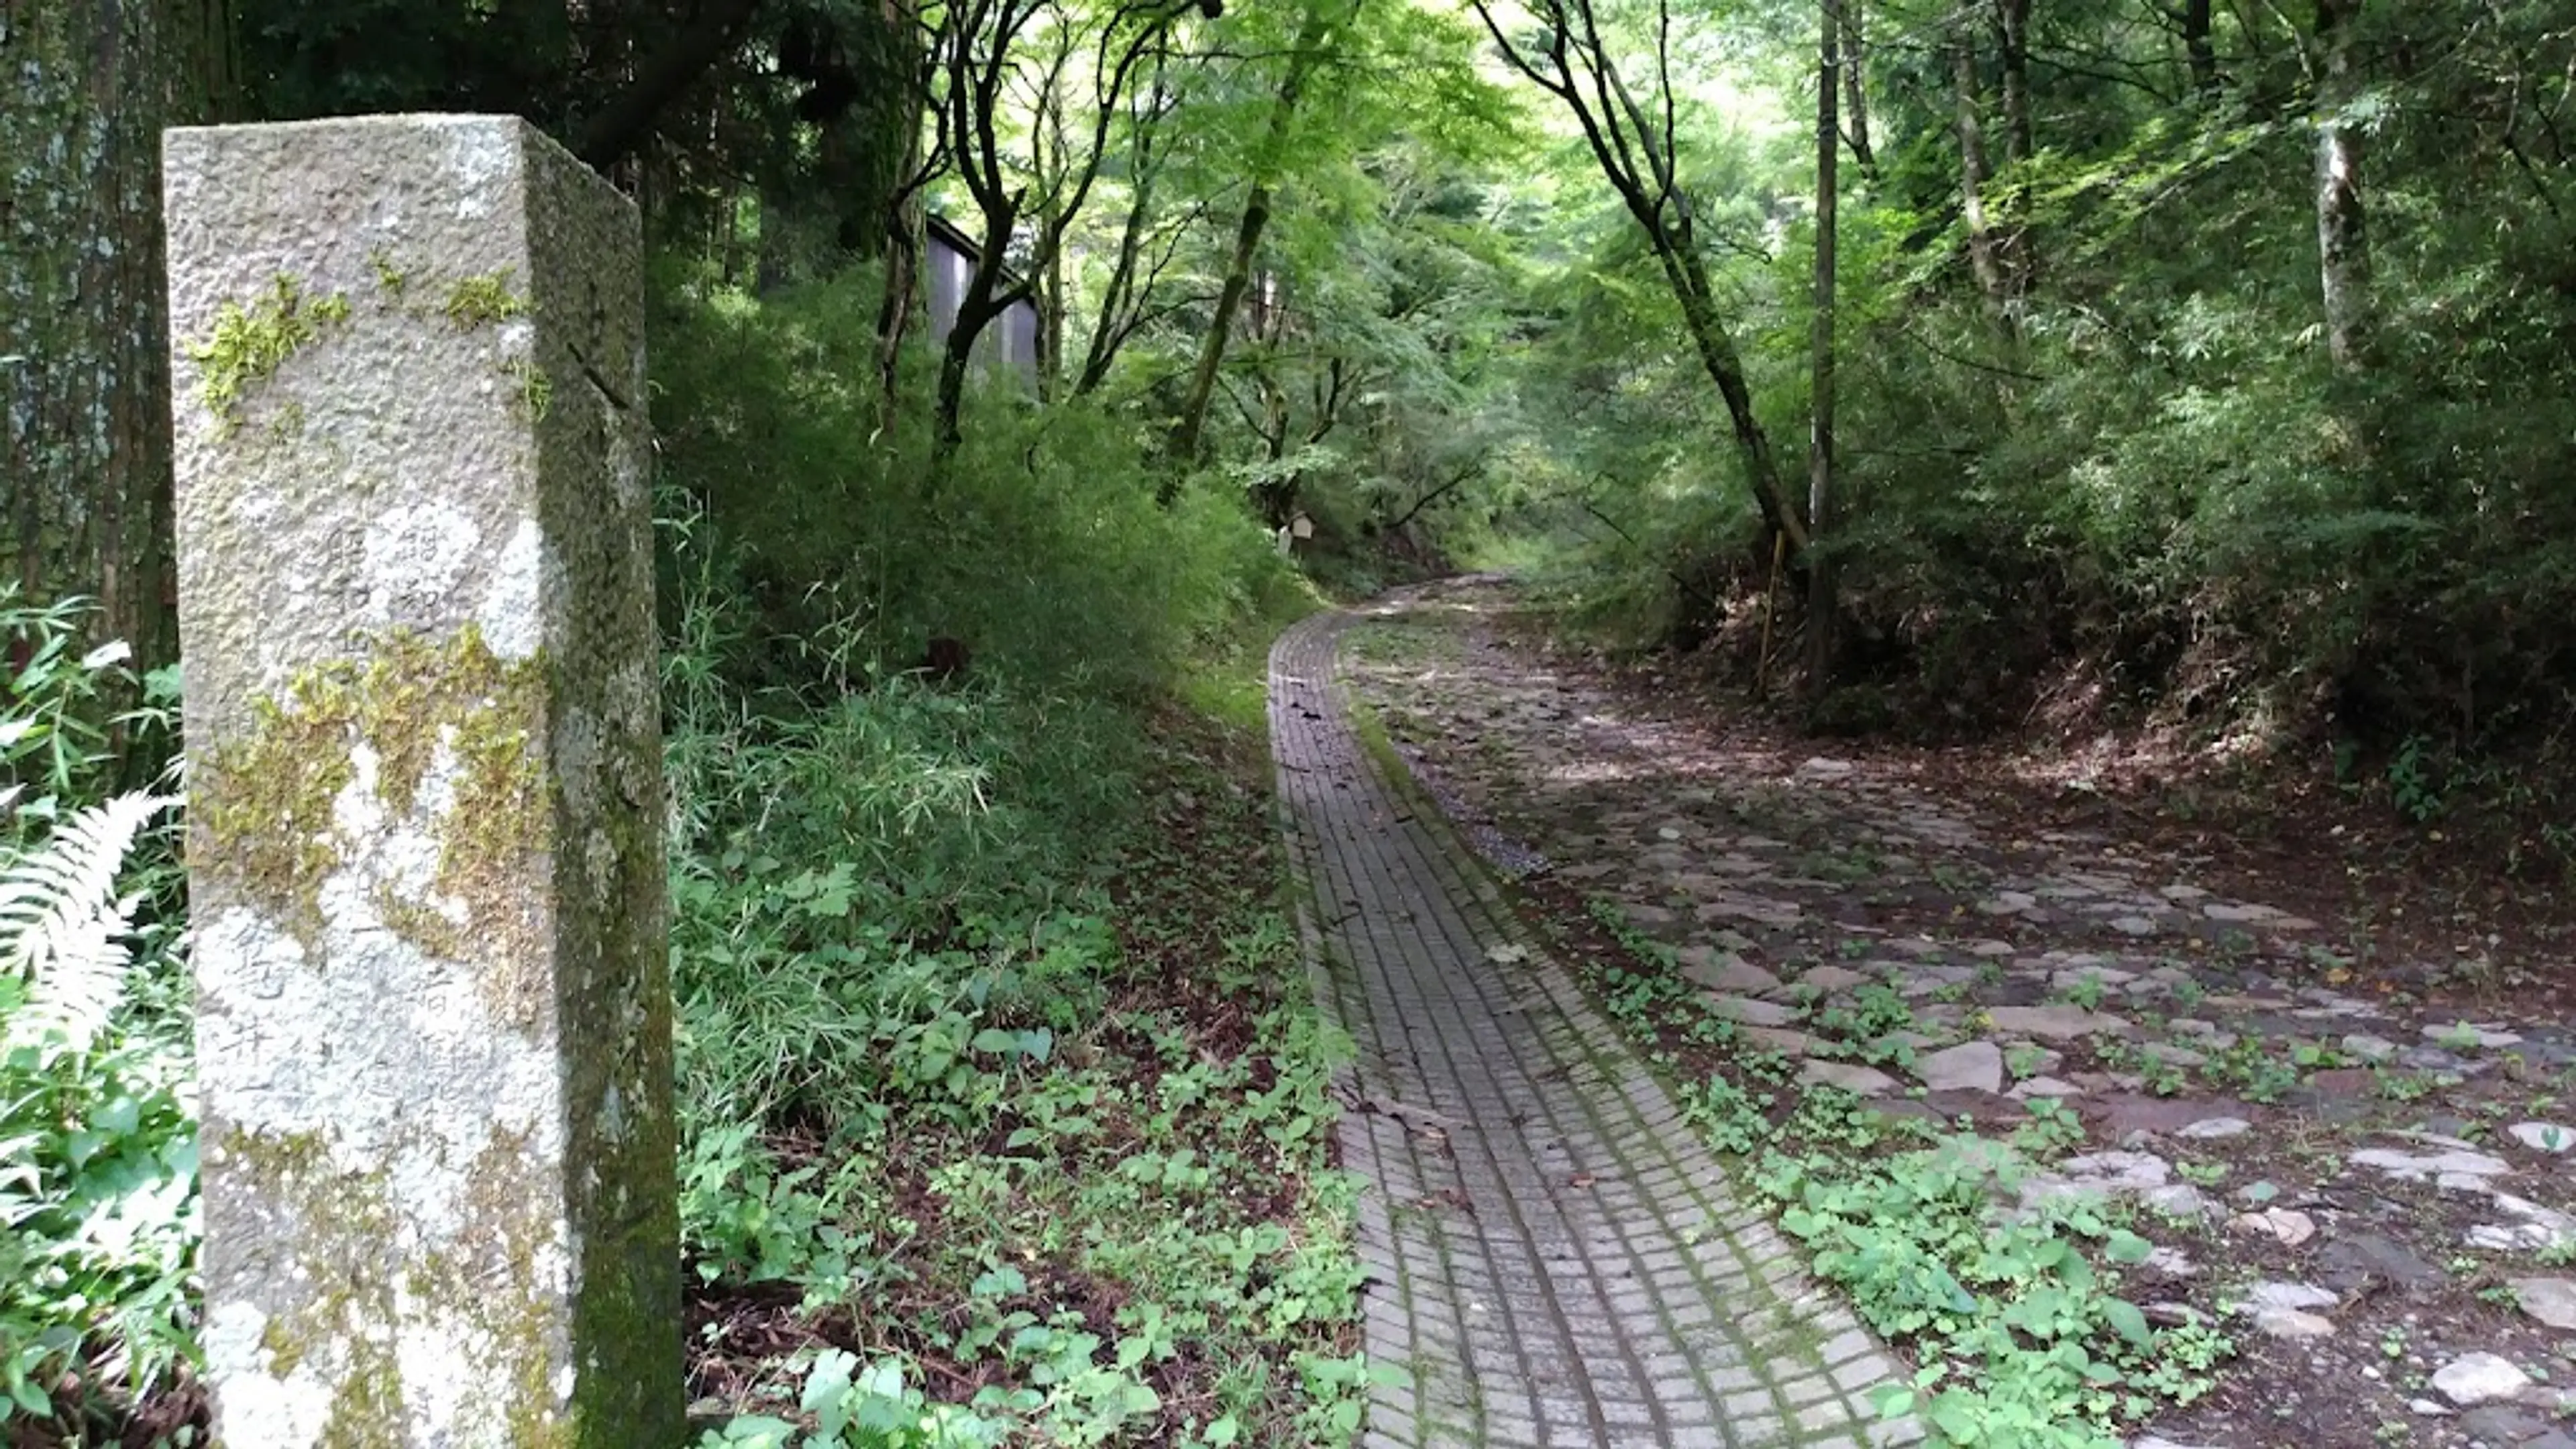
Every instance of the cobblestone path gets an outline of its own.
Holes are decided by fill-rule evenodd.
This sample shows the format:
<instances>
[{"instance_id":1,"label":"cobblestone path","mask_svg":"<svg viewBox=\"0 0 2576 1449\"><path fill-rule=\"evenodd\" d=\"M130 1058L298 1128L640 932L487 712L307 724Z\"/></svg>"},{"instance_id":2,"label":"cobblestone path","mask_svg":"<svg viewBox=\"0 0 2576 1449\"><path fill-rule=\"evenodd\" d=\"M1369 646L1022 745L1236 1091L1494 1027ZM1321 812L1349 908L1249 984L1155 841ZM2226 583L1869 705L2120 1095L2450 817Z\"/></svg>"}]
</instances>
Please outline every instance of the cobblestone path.
<instances>
[{"instance_id":1,"label":"cobblestone path","mask_svg":"<svg viewBox=\"0 0 2576 1449\"><path fill-rule=\"evenodd\" d=\"M1406 1374L1375 1391L1365 1434L1369 1449L1428 1447L1863 1445L1911 1441L1913 1426L1876 1423L1867 1394L1897 1367L1845 1308L1811 1284L1762 1212L1736 1196L1667 1091L1580 996L1569 974L1520 929L1469 847L1412 792L1388 780L1355 731L1334 677L1336 641L1352 615L1326 613L1289 630L1271 655L1270 712L1285 826L1308 892L1301 919L1321 998L1358 1044L1341 1136L1346 1165L1369 1180L1358 1218L1368 1265L1366 1351Z\"/></svg>"}]
</instances>

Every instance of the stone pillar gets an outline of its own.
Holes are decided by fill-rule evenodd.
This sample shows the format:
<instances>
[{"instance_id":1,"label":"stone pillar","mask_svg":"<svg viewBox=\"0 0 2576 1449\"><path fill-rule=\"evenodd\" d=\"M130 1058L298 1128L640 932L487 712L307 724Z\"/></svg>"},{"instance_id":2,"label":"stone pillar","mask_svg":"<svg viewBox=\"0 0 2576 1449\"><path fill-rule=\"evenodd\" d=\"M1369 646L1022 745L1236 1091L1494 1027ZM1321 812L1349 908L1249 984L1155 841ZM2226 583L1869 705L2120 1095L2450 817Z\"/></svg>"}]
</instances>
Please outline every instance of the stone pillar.
<instances>
[{"instance_id":1,"label":"stone pillar","mask_svg":"<svg viewBox=\"0 0 2576 1449\"><path fill-rule=\"evenodd\" d=\"M515 118L407 116L169 131L165 146L178 546L203 1134L205 1344L221 1442L237 1449L666 1448L683 1437L682 1342L638 215L617 191Z\"/></svg>"}]
</instances>

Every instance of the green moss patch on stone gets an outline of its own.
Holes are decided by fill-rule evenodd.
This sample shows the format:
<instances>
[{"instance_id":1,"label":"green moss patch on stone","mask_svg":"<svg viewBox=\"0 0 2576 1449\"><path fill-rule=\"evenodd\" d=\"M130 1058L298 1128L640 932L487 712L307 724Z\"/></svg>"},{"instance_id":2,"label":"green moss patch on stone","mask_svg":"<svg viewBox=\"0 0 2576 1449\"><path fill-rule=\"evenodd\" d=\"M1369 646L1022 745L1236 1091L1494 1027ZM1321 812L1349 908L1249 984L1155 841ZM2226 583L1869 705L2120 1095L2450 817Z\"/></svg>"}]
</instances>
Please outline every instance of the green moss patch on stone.
<instances>
[{"instance_id":1,"label":"green moss patch on stone","mask_svg":"<svg viewBox=\"0 0 2576 1449\"><path fill-rule=\"evenodd\" d=\"M368 260L380 288L393 297L400 298L408 285L407 274L397 266L386 249L379 247L370 252Z\"/></svg>"},{"instance_id":2,"label":"green moss patch on stone","mask_svg":"<svg viewBox=\"0 0 2576 1449\"><path fill-rule=\"evenodd\" d=\"M516 385L518 398L525 409L531 424L542 423L550 411L553 394L552 379L530 359L518 359L503 365L502 372Z\"/></svg>"},{"instance_id":3,"label":"green moss patch on stone","mask_svg":"<svg viewBox=\"0 0 2576 1449\"><path fill-rule=\"evenodd\" d=\"M289 1330L281 1319L271 1318L262 1331L261 1346L269 1354L269 1372L276 1379L283 1380L290 1377L302 1360L308 1346L303 1339Z\"/></svg>"},{"instance_id":4,"label":"green moss patch on stone","mask_svg":"<svg viewBox=\"0 0 2576 1449\"><path fill-rule=\"evenodd\" d=\"M527 297L512 287L513 272L504 268L493 272L458 279L450 288L443 310L450 323L462 332L526 314L530 308Z\"/></svg>"},{"instance_id":5,"label":"green moss patch on stone","mask_svg":"<svg viewBox=\"0 0 2576 1449\"><path fill-rule=\"evenodd\" d=\"M270 377L296 352L320 339L325 329L345 324L350 310L346 296L335 294L309 300L293 277L281 274L275 278L269 291L246 306L230 300L220 305L210 334L187 345L188 355L201 366L199 398L227 435L238 425L248 391Z\"/></svg>"},{"instance_id":6,"label":"green moss patch on stone","mask_svg":"<svg viewBox=\"0 0 2576 1449\"><path fill-rule=\"evenodd\" d=\"M310 673L291 682L283 699L264 698L253 704L255 724L248 740L215 752L196 781L190 817L202 843L231 856L232 874L253 901L271 910L309 946L319 930L318 887L339 859L334 837L333 803L353 776L346 726L354 707L342 682L325 673Z\"/></svg>"},{"instance_id":7,"label":"green moss patch on stone","mask_svg":"<svg viewBox=\"0 0 2576 1449\"><path fill-rule=\"evenodd\" d=\"M464 904L463 922L380 889L377 903L396 932L434 955L484 964L484 996L501 1018L524 1029L543 1010L547 940L527 882L553 840L551 801L540 755L546 712L543 659L504 662L470 625L446 642L395 632L368 640L364 657L311 668L292 680L280 699L261 700L250 736L214 752L195 807L206 842L231 854L248 895L312 945L319 932L319 886L342 862L333 802L356 777L351 751L362 742L377 756L376 794L394 819L411 817L442 746L457 762L453 796L433 826L440 853L434 887Z\"/></svg>"},{"instance_id":8,"label":"green moss patch on stone","mask_svg":"<svg viewBox=\"0 0 2576 1449\"><path fill-rule=\"evenodd\" d=\"M351 1361L342 1378L321 1436L322 1444L351 1449L400 1449L411 1442L406 1422L398 1357L391 1346L368 1336L355 1329L345 1343Z\"/></svg>"}]
</instances>

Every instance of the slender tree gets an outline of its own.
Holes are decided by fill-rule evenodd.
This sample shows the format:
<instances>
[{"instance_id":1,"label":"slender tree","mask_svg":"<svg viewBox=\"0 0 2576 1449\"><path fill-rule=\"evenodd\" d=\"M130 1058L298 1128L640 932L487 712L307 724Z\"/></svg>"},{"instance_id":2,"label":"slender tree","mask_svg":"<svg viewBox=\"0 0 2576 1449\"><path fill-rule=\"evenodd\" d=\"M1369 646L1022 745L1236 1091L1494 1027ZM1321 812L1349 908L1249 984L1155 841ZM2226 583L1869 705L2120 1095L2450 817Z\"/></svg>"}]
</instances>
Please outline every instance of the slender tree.
<instances>
[{"instance_id":1,"label":"slender tree","mask_svg":"<svg viewBox=\"0 0 2576 1449\"><path fill-rule=\"evenodd\" d=\"M1998 334L2008 341L2012 335L2010 291L1986 204L1990 178L1984 135L1979 70L1971 27L1962 27L1949 46L1955 94L1955 131L1960 157L1960 185L1962 216L1972 274Z\"/></svg>"},{"instance_id":2,"label":"slender tree","mask_svg":"<svg viewBox=\"0 0 2576 1449\"><path fill-rule=\"evenodd\" d=\"M1093 306L1093 323L1082 364L1070 390L1074 397L1088 396L1102 385L1125 343L1166 311L1155 304L1155 287L1173 262L1188 227L1204 210L1203 202L1185 206L1177 221L1162 217L1162 178L1170 160L1162 141L1164 124L1177 105L1177 95L1166 80L1164 58L1158 55L1151 82L1136 93L1127 125L1127 177L1129 201L1108 275Z\"/></svg>"},{"instance_id":3,"label":"slender tree","mask_svg":"<svg viewBox=\"0 0 2576 1449\"><path fill-rule=\"evenodd\" d=\"M1255 153L1245 204L1238 221L1226 271L1173 433L1171 451L1175 469L1159 490L1166 503L1176 496L1181 472L1196 460L1218 369L1222 364L1235 316L1250 285L1261 238L1270 221L1274 186L1297 111L1315 67L1328 55L1333 33L1351 11L1349 0L1316 0L1308 6L1291 46L1281 83L1271 106L1261 144Z\"/></svg>"},{"instance_id":4,"label":"slender tree","mask_svg":"<svg viewBox=\"0 0 2576 1449\"><path fill-rule=\"evenodd\" d=\"M1809 462L1808 523L1812 540L1831 538L1834 477L1836 357L1836 269L1838 222L1838 165L1841 141L1837 109L1842 69L1840 0L1821 0L1816 141L1815 245L1811 345L1811 432ZM1808 568L1807 639L1807 686L1811 698L1821 698L1832 679L1837 608L1836 583L1830 558L1819 556Z\"/></svg>"},{"instance_id":5,"label":"slender tree","mask_svg":"<svg viewBox=\"0 0 2576 1449\"><path fill-rule=\"evenodd\" d=\"M1875 176L1877 164L1871 134L1867 89L1866 43L1864 33L1865 0L1844 0L1840 17L1843 92L1841 128L1846 141L1865 176Z\"/></svg>"},{"instance_id":6,"label":"slender tree","mask_svg":"<svg viewBox=\"0 0 2576 1449\"><path fill-rule=\"evenodd\" d=\"M2001 79L2001 102L2005 123L2005 153L2007 164L2025 162L2033 155L2035 130L2031 112L2028 29L2031 0L1993 0L1997 49Z\"/></svg>"},{"instance_id":7,"label":"slender tree","mask_svg":"<svg viewBox=\"0 0 2576 1449\"><path fill-rule=\"evenodd\" d=\"M905 159L909 172L903 183L887 198L883 219L886 266L876 331L876 359L882 428L892 428L900 406L900 365L904 343L923 311L920 289L920 261L926 246L926 218L921 201L922 188L937 174L938 155L924 156L918 125L907 135Z\"/></svg>"},{"instance_id":8,"label":"slender tree","mask_svg":"<svg viewBox=\"0 0 2576 1449\"><path fill-rule=\"evenodd\" d=\"M2366 243L2361 140L2348 109L2357 94L2357 74L2352 54L2352 28L2361 0L2316 0L2314 39L2316 58L2315 214L2319 244L2321 288L2330 354L2338 367L2360 369L2367 350L2371 308L2370 262Z\"/></svg>"},{"instance_id":9,"label":"slender tree","mask_svg":"<svg viewBox=\"0 0 2576 1449\"><path fill-rule=\"evenodd\" d=\"M1222 10L1216 0L1124 0L1095 11L1064 0L950 0L941 8L930 44L942 147L982 220L977 257L943 349L935 417L938 452L945 459L960 444L963 396L975 344L990 325L1033 294L1054 265L1101 169L1128 85L1187 14ZM1013 137L1008 111L1027 93L1045 94L1075 84L1079 70L1090 91L1086 117L1068 130L1065 152L1043 164ZM1026 262L1015 277L1007 257L1024 222L1030 224Z\"/></svg>"},{"instance_id":10,"label":"slender tree","mask_svg":"<svg viewBox=\"0 0 2576 1449\"><path fill-rule=\"evenodd\" d=\"M1680 182L1676 93L1671 68L1671 0L1655 0L1652 27L1652 79L1642 102L1613 57L1593 0L1539 0L1531 7L1536 29L1517 38L1506 32L1493 0L1474 0L1478 15L1512 68L1563 105L1576 121L1599 168L1645 235L1660 264L1698 356L1726 406L1739 459L1766 523L1803 554L1809 533L1787 493L1768 439L1756 415L1747 377L1702 253L1692 206Z\"/></svg>"},{"instance_id":11,"label":"slender tree","mask_svg":"<svg viewBox=\"0 0 2576 1449\"><path fill-rule=\"evenodd\" d=\"M2035 126L2032 113L2028 31L2031 0L1993 0L1995 45L1999 71L2006 186L1987 199L1996 225L1996 254L2016 340L2037 265L2024 173L2035 152Z\"/></svg>"}]
</instances>

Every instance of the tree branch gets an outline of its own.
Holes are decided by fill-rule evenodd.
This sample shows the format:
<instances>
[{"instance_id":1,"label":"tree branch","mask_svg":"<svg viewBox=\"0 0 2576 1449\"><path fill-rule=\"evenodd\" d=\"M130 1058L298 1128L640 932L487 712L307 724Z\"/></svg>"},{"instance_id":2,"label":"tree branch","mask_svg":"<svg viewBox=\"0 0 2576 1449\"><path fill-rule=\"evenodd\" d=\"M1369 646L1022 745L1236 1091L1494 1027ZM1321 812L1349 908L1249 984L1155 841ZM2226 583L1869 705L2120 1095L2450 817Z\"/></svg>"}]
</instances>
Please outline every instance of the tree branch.
<instances>
[{"instance_id":1,"label":"tree branch","mask_svg":"<svg viewBox=\"0 0 2576 1449\"><path fill-rule=\"evenodd\" d=\"M1400 516L1385 527L1384 533L1398 533L1426 507L1452 491L1482 475L1485 470L1487 455L1481 455L1448 481L1440 485L1418 500Z\"/></svg>"}]
</instances>

